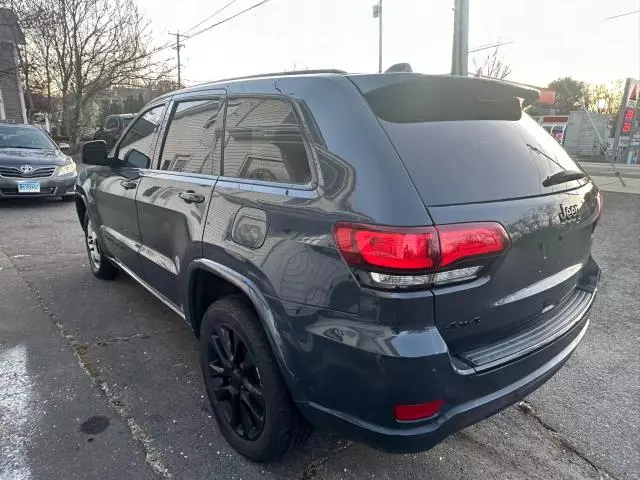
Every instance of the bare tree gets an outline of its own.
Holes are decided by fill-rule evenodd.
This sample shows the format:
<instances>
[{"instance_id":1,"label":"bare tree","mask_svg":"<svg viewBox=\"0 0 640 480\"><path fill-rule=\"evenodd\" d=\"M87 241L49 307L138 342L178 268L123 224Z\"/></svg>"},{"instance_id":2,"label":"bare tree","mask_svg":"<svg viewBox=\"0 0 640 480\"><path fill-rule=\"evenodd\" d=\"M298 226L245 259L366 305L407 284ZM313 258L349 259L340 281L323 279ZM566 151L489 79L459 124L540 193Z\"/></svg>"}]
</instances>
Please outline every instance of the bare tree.
<instances>
[{"instance_id":1,"label":"bare tree","mask_svg":"<svg viewBox=\"0 0 640 480\"><path fill-rule=\"evenodd\" d=\"M481 59L473 58L472 62L476 77L487 77L499 79L506 79L511 73L511 67L505 62L503 57L499 53L499 47L497 47Z\"/></svg>"},{"instance_id":2,"label":"bare tree","mask_svg":"<svg viewBox=\"0 0 640 480\"><path fill-rule=\"evenodd\" d=\"M590 111L596 112L601 114L612 115L616 114L619 110L621 105L623 92L624 89L622 80L617 80L608 85L606 84L586 84L584 91L584 106Z\"/></svg>"},{"instance_id":3,"label":"bare tree","mask_svg":"<svg viewBox=\"0 0 640 480\"><path fill-rule=\"evenodd\" d=\"M86 108L93 103L99 95L114 86L129 85L143 85L152 77L161 77L170 70L162 63L154 60L157 49L151 49L151 33L148 22L141 16L134 0L12 0L13 7L17 9L27 40L25 55L29 62L25 64L24 71L31 74L32 79L38 79L45 88L48 99L55 91L62 99L62 123L74 144L79 140Z\"/></svg>"}]
</instances>

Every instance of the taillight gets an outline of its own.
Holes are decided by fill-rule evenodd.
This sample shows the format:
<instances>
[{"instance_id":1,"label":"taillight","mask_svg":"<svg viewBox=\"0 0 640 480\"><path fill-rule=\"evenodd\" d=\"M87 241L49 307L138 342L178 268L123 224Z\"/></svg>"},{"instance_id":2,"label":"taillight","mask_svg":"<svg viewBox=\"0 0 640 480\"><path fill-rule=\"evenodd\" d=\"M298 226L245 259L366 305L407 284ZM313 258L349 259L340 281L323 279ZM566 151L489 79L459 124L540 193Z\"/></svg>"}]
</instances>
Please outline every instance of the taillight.
<instances>
[{"instance_id":1,"label":"taillight","mask_svg":"<svg viewBox=\"0 0 640 480\"><path fill-rule=\"evenodd\" d=\"M445 225L436 227L439 234L441 249L441 259L438 267L444 267L469 258L490 255L499 253L505 250L509 245L509 238L507 233L501 225L496 223L474 223L470 224L461 224Z\"/></svg>"},{"instance_id":2,"label":"taillight","mask_svg":"<svg viewBox=\"0 0 640 480\"><path fill-rule=\"evenodd\" d=\"M334 236L337 247L346 262L359 272L363 269L373 286L392 288L410 287L457 282L475 278L486 264L486 259L504 252L510 245L508 234L500 224L492 222L444 225L433 227L389 227L348 223L337 223L334 229Z\"/></svg>"},{"instance_id":3,"label":"taillight","mask_svg":"<svg viewBox=\"0 0 640 480\"><path fill-rule=\"evenodd\" d=\"M349 265L366 265L396 270L421 270L433 268L438 258L438 242L436 230L432 227L399 229L395 228L353 224L339 223L334 230L334 235L338 248Z\"/></svg>"}]
</instances>

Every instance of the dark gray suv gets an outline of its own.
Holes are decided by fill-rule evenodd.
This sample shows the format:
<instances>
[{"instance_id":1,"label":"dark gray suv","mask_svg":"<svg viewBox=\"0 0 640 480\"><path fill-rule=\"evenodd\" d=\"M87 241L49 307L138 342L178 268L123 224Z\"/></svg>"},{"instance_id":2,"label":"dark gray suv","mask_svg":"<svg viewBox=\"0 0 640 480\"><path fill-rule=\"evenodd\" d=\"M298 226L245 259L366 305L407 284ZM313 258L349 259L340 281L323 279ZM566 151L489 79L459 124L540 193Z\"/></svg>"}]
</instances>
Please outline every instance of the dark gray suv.
<instances>
[{"instance_id":1,"label":"dark gray suv","mask_svg":"<svg viewBox=\"0 0 640 480\"><path fill-rule=\"evenodd\" d=\"M391 451L427 450L453 432L496 413L539 387L561 367L585 335L601 271L590 255L594 229L601 213L601 197L594 184L554 139L522 111L522 101L531 102L538 93L522 86L489 80L407 73L352 75L337 71L317 71L226 80L169 94L152 101L128 127L108 158L104 141L84 144L83 163L95 165L80 174L76 186L77 213L83 225L92 273L109 280L119 271L126 272L188 322L200 339L204 381L221 431L234 448L254 461L281 456L306 436L312 425L329 427L351 438Z\"/></svg>"}]
</instances>

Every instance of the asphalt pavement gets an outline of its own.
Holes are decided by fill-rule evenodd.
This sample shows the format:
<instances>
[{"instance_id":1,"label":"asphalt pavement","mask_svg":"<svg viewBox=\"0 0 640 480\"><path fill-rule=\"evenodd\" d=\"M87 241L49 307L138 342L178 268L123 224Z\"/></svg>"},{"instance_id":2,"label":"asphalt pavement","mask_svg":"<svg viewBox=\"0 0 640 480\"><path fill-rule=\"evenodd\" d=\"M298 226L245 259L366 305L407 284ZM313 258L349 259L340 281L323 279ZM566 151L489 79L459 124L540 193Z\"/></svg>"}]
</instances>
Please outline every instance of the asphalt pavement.
<instances>
[{"instance_id":1,"label":"asphalt pavement","mask_svg":"<svg viewBox=\"0 0 640 480\"><path fill-rule=\"evenodd\" d=\"M640 194L640 165L617 164L613 165L609 163L582 162L581 165L584 168L601 190L612 192L621 193Z\"/></svg>"},{"instance_id":2,"label":"asphalt pavement","mask_svg":"<svg viewBox=\"0 0 640 480\"><path fill-rule=\"evenodd\" d=\"M603 269L603 281L591 318L591 327L577 351L559 373L524 402L456 434L428 452L409 455L389 455L321 431L315 433L304 447L277 464L254 464L235 453L224 441L215 423L203 388L195 339L182 320L124 274L109 283L93 278L88 266L80 227L72 202L23 200L0 202L0 480L81 479L301 479L525 479L640 478L639 324L640 300L640 195L605 193L605 214L597 231L593 254Z\"/></svg>"}]
</instances>

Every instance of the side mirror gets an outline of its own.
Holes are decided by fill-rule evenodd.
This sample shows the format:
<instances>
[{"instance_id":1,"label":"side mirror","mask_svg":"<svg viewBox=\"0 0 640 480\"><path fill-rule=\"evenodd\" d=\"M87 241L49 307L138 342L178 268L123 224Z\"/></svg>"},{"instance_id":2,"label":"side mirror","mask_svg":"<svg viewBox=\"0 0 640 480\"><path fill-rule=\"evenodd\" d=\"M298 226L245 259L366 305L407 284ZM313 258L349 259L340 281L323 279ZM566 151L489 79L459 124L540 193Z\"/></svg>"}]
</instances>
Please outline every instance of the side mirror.
<instances>
[{"instance_id":1,"label":"side mirror","mask_svg":"<svg viewBox=\"0 0 640 480\"><path fill-rule=\"evenodd\" d=\"M108 155L106 143L104 140L96 140L83 143L81 158L83 163L89 165L95 165L108 166L107 154Z\"/></svg>"},{"instance_id":2,"label":"side mirror","mask_svg":"<svg viewBox=\"0 0 640 480\"><path fill-rule=\"evenodd\" d=\"M58 144L58 148L64 153L68 153L70 146L68 143L64 143L64 142Z\"/></svg>"}]
</instances>

